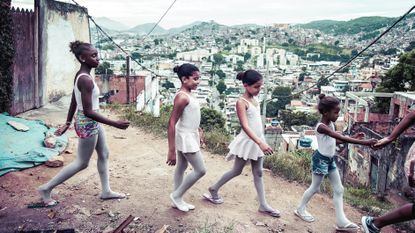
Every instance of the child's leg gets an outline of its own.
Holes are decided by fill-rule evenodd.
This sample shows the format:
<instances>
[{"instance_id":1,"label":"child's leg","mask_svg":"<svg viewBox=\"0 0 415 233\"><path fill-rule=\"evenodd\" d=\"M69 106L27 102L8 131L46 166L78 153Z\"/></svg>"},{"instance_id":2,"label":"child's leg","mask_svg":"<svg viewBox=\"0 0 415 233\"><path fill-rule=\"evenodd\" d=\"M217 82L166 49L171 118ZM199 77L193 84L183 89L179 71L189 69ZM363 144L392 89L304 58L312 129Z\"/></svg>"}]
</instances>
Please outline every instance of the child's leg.
<instances>
[{"instance_id":1,"label":"child's leg","mask_svg":"<svg viewBox=\"0 0 415 233\"><path fill-rule=\"evenodd\" d=\"M187 161L183 155L183 153L179 151L177 151L176 155L177 159L176 157L177 164L176 162L176 167L174 175L174 190L178 190L176 189L182 184L183 180L184 173L188 166L188 162Z\"/></svg>"},{"instance_id":2,"label":"child's leg","mask_svg":"<svg viewBox=\"0 0 415 233\"><path fill-rule=\"evenodd\" d=\"M306 210L306 206L315 193L319 192L321 183L322 183L324 176L322 175L312 174L312 182L310 186L304 193L301 201L299 207L298 205L297 209L300 213L301 214L305 214Z\"/></svg>"},{"instance_id":3,"label":"child's leg","mask_svg":"<svg viewBox=\"0 0 415 233\"><path fill-rule=\"evenodd\" d=\"M234 165L232 169L224 174L216 183L209 188L212 198L219 198L218 193L219 189L226 183L233 178L241 174L246 162L246 161L236 156L235 159Z\"/></svg>"},{"instance_id":4,"label":"child's leg","mask_svg":"<svg viewBox=\"0 0 415 233\"><path fill-rule=\"evenodd\" d=\"M49 202L53 201L51 198L50 194L53 188L65 181L81 170L87 167L97 142L98 135L94 135L83 139L79 139L78 147L78 151L77 158L71 163L65 167L53 178L47 183L39 187L38 190L44 202Z\"/></svg>"},{"instance_id":5,"label":"child's leg","mask_svg":"<svg viewBox=\"0 0 415 233\"><path fill-rule=\"evenodd\" d=\"M179 201L181 200L184 193L199 179L206 174L206 170L202 156L201 152L199 151L195 153L183 153L184 158L192 165L193 169L193 171L185 177L182 183L172 194L173 198Z\"/></svg>"},{"instance_id":6,"label":"child's leg","mask_svg":"<svg viewBox=\"0 0 415 233\"><path fill-rule=\"evenodd\" d=\"M401 222L408 221L414 219L415 219L415 206L413 203L409 203L400 207L389 212L382 216L375 218L374 218L373 222L376 227L380 229L381 228L385 226Z\"/></svg>"},{"instance_id":7,"label":"child's leg","mask_svg":"<svg viewBox=\"0 0 415 233\"><path fill-rule=\"evenodd\" d=\"M251 161L252 170L254 181L255 187L257 192L260 205L259 209L263 211L276 211L271 207L269 206L266 200L264 188L263 179L263 159L262 157L257 160L258 161L252 160Z\"/></svg>"},{"instance_id":8,"label":"child's leg","mask_svg":"<svg viewBox=\"0 0 415 233\"><path fill-rule=\"evenodd\" d=\"M125 196L124 194L113 192L110 187L109 182L109 171L108 164L109 152L108 147L106 143L105 132L104 128L101 125L99 128L97 144L95 148L97 152L98 157L97 162L97 166L100 178L102 188L102 192L100 197L103 199L122 198L126 197Z\"/></svg>"},{"instance_id":9,"label":"child's leg","mask_svg":"<svg viewBox=\"0 0 415 233\"><path fill-rule=\"evenodd\" d=\"M332 186L333 190L333 199L335 208L336 216L336 222L337 226L341 227L346 226L352 222L346 218L343 207L343 198L344 188L341 182L340 176L337 168L332 170L328 173L328 177Z\"/></svg>"}]
</instances>

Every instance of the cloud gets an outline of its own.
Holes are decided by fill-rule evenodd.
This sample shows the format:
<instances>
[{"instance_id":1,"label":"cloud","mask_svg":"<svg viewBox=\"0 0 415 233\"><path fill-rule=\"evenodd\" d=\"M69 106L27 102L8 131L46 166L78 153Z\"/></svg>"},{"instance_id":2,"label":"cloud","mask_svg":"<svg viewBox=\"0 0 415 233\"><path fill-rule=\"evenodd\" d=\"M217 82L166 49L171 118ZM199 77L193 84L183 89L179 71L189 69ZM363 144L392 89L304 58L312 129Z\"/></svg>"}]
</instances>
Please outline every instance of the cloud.
<instances>
[{"instance_id":1,"label":"cloud","mask_svg":"<svg viewBox=\"0 0 415 233\"><path fill-rule=\"evenodd\" d=\"M406 0L383 1L373 0L258 0L252 1L230 0L177 0L173 7L168 13L160 24L162 27L169 28L191 23L195 21L199 21L214 20L222 24L231 25L249 23L253 23L267 25L274 23L305 23L314 20L330 19L337 20L348 20L363 16L385 16L396 17L401 15L407 11L413 4ZM174 0L121 0L117 1L107 0L75 0L80 4L88 8L89 14L95 17L107 17L121 22L127 25L132 26L144 23L156 22L171 4ZM12 5L23 5L28 6L33 5L33 0L12 0ZM69 0L61 0L64 2L72 2Z\"/></svg>"}]
</instances>

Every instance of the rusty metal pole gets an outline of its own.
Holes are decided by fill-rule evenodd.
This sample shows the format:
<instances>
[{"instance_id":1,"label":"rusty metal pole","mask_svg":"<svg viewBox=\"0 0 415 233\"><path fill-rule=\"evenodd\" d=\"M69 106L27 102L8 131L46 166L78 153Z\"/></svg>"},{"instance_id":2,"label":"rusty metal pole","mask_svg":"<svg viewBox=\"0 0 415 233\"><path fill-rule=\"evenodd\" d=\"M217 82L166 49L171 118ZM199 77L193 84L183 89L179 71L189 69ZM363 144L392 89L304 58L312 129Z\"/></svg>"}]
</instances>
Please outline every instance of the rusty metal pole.
<instances>
[{"instance_id":1,"label":"rusty metal pole","mask_svg":"<svg viewBox=\"0 0 415 233\"><path fill-rule=\"evenodd\" d=\"M130 102L130 84L129 80L130 76L130 56L127 56L126 59L126 87L127 103L128 105Z\"/></svg>"}]
</instances>

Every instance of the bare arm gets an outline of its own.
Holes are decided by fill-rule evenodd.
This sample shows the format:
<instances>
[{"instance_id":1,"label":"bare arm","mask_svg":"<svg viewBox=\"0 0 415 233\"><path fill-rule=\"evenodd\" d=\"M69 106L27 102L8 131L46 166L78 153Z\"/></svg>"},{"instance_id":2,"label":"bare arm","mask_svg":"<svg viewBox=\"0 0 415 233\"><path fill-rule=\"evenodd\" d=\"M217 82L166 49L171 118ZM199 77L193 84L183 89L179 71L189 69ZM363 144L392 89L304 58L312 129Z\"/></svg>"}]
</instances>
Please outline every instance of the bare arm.
<instances>
[{"instance_id":1,"label":"bare arm","mask_svg":"<svg viewBox=\"0 0 415 233\"><path fill-rule=\"evenodd\" d=\"M66 123L72 122L73 117L75 113L77 106L76 100L75 99L75 95L73 91L72 94L70 106L67 117L67 119Z\"/></svg>"},{"instance_id":2,"label":"bare arm","mask_svg":"<svg viewBox=\"0 0 415 233\"><path fill-rule=\"evenodd\" d=\"M70 106L68 111L66 123L62 126L58 128L55 132L55 135L59 136L63 134L67 131L70 126L74 115L77 107L77 102L76 104L75 95L73 91L72 94Z\"/></svg>"},{"instance_id":3,"label":"bare arm","mask_svg":"<svg viewBox=\"0 0 415 233\"><path fill-rule=\"evenodd\" d=\"M176 124L182 115L185 107L187 106L189 102L189 98L183 94L179 94L175 97L173 109L169 120L168 131L168 144L169 148L167 162L165 162L169 165L175 165L176 159L175 136L176 128Z\"/></svg>"},{"instance_id":4,"label":"bare arm","mask_svg":"<svg viewBox=\"0 0 415 233\"><path fill-rule=\"evenodd\" d=\"M92 94L94 86L93 82L88 76L84 75L79 77L77 84L79 89L81 93L81 99L83 107L83 111L85 115L86 116L98 122L115 127L122 129L126 129L129 125L129 122L125 121L115 121L107 118L92 109Z\"/></svg>"},{"instance_id":5,"label":"bare arm","mask_svg":"<svg viewBox=\"0 0 415 233\"><path fill-rule=\"evenodd\" d=\"M393 141L401 134L412 125L415 123L415 110L404 117L404 119L395 127L390 135L380 140L379 141L376 145L375 143L375 148L379 149L380 148L384 146L385 146Z\"/></svg>"},{"instance_id":6,"label":"bare arm","mask_svg":"<svg viewBox=\"0 0 415 233\"><path fill-rule=\"evenodd\" d=\"M376 143L376 141L375 139L365 140L357 139L345 136L334 131L326 125L321 123L317 129L318 132L322 134L325 134L336 139L337 140L344 142L352 143L356 144L369 145Z\"/></svg>"}]
</instances>

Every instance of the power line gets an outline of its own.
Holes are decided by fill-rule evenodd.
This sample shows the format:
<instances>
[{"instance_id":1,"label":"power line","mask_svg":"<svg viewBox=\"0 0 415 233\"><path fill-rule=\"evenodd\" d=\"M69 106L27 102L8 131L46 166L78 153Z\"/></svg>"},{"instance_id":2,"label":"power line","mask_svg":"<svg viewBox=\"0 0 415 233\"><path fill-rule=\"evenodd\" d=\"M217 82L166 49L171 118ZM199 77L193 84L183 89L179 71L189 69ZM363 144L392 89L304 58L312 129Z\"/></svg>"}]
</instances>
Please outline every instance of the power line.
<instances>
[{"instance_id":1,"label":"power line","mask_svg":"<svg viewBox=\"0 0 415 233\"><path fill-rule=\"evenodd\" d=\"M89 14L87 14L87 17L95 24L96 28L100 30L112 43L124 53L128 56L130 56L131 60L132 60L138 64L143 70L147 70L148 71L152 74L159 77L166 77L153 71L145 66L139 62L128 53L128 52L115 42L111 36L101 28ZM74 0L70 0L73 2L77 5L81 7L83 7Z\"/></svg>"},{"instance_id":2,"label":"power line","mask_svg":"<svg viewBox=\"0 0 415 233\"><path fill-rule=\"evenodd\" d=\"M387 33L397 24L401 21L409 14L415 9L415 5L414 5L402 16L396 21L388 28L361 51L347 61L345 64L338 68L329 75L327 77L321 78L314 84L311 86L303 90L293 94L286 96L276 96L273 98L286 98L298 96L298 95L307 91L313 88L323 81L323 80L327 80L335 74L347 66L354 60L358 57L368 49Z\"/></svg>"},{"instance_id":3,"label":"power line","mask_svg":"<svg viewBox=\"0 0 415 233\"><path fill-rule=\"evenodd\" d=\"M157 22L153 27L148 33L147 36L149 36L158 25L164 17L169 11L173 6L177 0L174 0L172 3L167 9Z\"/></svg>"}]
</instances>

